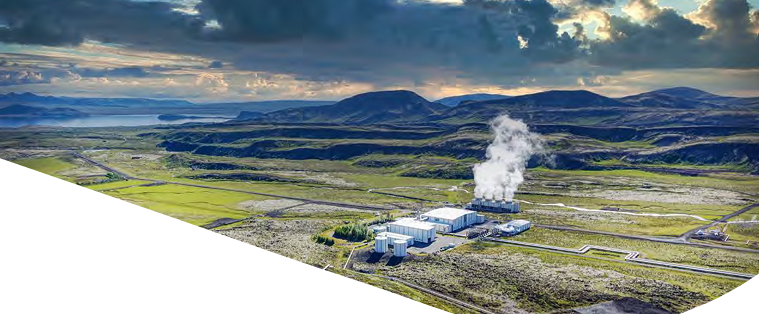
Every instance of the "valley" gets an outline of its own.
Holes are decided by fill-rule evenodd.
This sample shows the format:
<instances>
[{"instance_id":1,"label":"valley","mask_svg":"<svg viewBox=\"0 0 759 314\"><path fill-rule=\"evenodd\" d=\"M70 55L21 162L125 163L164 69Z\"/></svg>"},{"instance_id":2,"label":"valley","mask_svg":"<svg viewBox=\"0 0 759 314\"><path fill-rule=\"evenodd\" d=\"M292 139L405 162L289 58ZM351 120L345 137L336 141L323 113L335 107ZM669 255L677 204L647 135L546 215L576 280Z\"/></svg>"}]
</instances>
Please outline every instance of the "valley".
<instances>
[{"instance_id":1,"label":"valley","mask_svg":"<svg viewBox=\"0 0 759 314\"><path fill-rule=\"evenodd\" d=\"M681 312L712 300L742 284L747 278L630 262L618 254L600 251L572 254L490 241L460 238L461 243L444 252L410 254L401 260L372 260L373 235L360 241L337 237L336 228L348 225L368 226L444 206L462 207L474 197L473 166L481 161L492 138L484 109L476 109L478 121L452 120L437 114L463 106L509 108L517 116L527 113L493 99L462 103L454 108L438 104L414 108L408 116L405 109L424 100L407 93L382 95L382 103L405 104L396 111L376 107L374 96L366 107L312 107L288 109L223 122L125 127L73 128L44 127L0 129L0 157L56 177L300 261L457 313L541 313L570 310L612 301L633 299L666 312ZM759 202L759 129L751 124L696 121L674 124L648 119L618 123L620 119L567 117L574 104L560 109L539 109L543 114L526 119L531 130L541 135L546 150L528 160L525 181L514 196L523 209L517 214L484 213L488 221L500 222L523 219L533 222L533 228L508 240L575 250L587 245L639 252L641 258L750 276L759 272L759 224L755 223L757 209L746 207ZM731 236L725 241L692 239L692 231L707 227L720 229ZM641 106L651 104L636 97L637 105L619 105L620 99L597 103L593 95L584 95L593 106ZM709 106L689 103L696 111L734 104L726 102ZM432 117L428 123L405 122L405 118ZM548 115L565 117L558 122ZM355 111L343 116L345 108Z\"/></svg>"}]
</instances>

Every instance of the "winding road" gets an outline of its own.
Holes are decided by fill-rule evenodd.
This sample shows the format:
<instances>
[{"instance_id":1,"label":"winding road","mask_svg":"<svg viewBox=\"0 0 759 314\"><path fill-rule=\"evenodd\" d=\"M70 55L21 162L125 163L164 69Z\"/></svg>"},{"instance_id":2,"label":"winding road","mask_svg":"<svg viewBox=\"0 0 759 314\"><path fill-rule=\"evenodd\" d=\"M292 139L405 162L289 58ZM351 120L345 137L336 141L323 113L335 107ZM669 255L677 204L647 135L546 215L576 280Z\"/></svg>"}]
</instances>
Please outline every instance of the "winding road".
<instances>
[{"instance_id":1,"label":"winding road","mask_svg":"<svg viewBox=\"0 0 759 314\"><path fill-rule=\"evenodd\" d=\"M105 170L109 172L114 173L126 179L152 182L158 184L169 184L193 187L219 190L242 193L261 196L293 200L315 204L366 210L378 210L383 211L394 210L392 208L368 205L364 205L338 202L327 201L312 199L295 197L268 193L255 192L246 190L220 187L171 181L157 180L146 178L135 177L80 154L72 151L73 156Z\"/></svg>"}]
</instances>

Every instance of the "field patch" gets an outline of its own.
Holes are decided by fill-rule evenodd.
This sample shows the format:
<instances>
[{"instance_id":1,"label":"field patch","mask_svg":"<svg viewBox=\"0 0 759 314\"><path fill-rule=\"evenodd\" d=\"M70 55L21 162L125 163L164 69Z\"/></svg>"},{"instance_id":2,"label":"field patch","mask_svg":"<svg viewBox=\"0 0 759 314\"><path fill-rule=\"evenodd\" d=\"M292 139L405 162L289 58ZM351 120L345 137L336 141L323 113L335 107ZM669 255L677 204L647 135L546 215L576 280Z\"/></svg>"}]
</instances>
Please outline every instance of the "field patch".
<instances>
[{"instance_id":1,"label":"field patch","mask_svg":"<svg viewBox=\"0 0 759 314\"><path fill-rule=\"evenodd\" d=\"M256 213L245 209L238 204L247 201L268 199L265 197L243 193L174 185L162 185L160 186L132 187L104 192L107 194L130 202L135 204L196 225L202 225L212 222L217 219L224 218L243 219Z\"/></svg>"}]
</instances>

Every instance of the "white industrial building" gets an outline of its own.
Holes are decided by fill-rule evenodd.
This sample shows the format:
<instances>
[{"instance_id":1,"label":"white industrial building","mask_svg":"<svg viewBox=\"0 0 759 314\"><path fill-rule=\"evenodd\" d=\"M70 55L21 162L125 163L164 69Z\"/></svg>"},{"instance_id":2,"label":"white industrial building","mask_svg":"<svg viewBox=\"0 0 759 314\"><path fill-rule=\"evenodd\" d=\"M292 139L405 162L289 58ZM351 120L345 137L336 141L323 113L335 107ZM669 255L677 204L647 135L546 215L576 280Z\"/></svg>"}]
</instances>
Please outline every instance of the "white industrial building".
<instances>
[{"instance_id":1,"label":"white industrial building","mask_svg":"<svg viewBox=\"0 0 759 314\"><path fill-rule=\"evenodd\" d=\"M380 232L375 238L375 239L380 238L385 238L388 245L393 245L395 241L404 241L406 242L408 246L412 246L414 243L414 237L411 236L398 233L386 232Z\"/></svg>"},{"instance_id":2,"label":"white industrial building","mask_svg":"<svg viewBox=\"0 0 759 314\"><path fill-rule=\"evenodd\" d=\"M412 237L414 241L425 243L432 243L435 239L436 231L435 224L418 220L413 218L403 218L387 224L388 229L388 233L392 233L410 236Z\"/></svg>"},{"instance_id":3,"label":"white industrial building","mask_svg":"<svg viewBox=\"0 0 759 314\"><path fill-rule=\"evenodd\" d=\"M424 221L435 224L436 230L443 233L447 233L471 226L476 223L483 223L485 219L484 215L479 215L474 211L448 207L443 207L428 212L421 215L421 219Z\"/></svg>"}]
</instances>

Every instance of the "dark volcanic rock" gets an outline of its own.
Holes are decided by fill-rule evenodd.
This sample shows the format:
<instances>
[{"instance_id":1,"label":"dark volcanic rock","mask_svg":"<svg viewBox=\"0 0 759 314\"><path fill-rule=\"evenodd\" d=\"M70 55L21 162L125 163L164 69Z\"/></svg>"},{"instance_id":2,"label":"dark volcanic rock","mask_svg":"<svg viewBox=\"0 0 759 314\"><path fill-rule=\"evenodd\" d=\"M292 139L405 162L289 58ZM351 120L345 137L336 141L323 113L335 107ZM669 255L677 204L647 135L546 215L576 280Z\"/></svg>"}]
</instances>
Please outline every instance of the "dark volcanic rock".
<instances>
[{"instance_id":1,"label":"dark volcanic rock","mask_svg":"<svg viewBox=\"0 0 759 314\"><path fill-rule=\"evenodd\" d=\"M288 178L265 174L241 173L220 174L218 173L211 173L207 174L203 174L186 177L191 179L206 180L236 181L252 181L275 182L284 182L286 183L303 182L302 180L299 180Z\"/></svg>"},{"instance_id":2,"label":"dark volcanic rock","mask_svg":"<svg viewBox=\"0 0 759 314\"><path fill-rule=\"evenodd\" d=\"M668 311L650 303L633 298L628 298L602 303L588 307L578 309L558 312L562 314L676 314L673 312Z\"/></svg>"}]
</instances>

